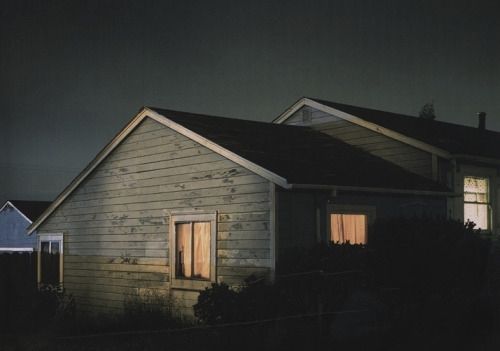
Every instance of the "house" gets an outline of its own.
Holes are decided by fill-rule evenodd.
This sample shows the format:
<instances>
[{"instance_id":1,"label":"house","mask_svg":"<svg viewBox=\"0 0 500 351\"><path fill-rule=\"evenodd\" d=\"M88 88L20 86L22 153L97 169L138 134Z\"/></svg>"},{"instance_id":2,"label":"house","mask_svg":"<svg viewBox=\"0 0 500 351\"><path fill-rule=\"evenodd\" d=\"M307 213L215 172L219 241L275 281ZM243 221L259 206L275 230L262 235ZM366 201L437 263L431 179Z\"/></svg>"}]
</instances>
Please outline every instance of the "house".
<instances>
[{"instance_id":1,"label":"house","mask_svg":"<svg viewBox=\"0 0 500 351\"><path fill-rule=\"evenodd\" d=\"M500 234L500 132L486 130L486 116L484 112L478 113L478 127L476 128L422 118L418 118L392 113L331 102L317 99L302 98L273 122L280 124L308 126L402 167L411 172L433 180L451 189L453 193L447 200L447 217L473 222L486 233Z\"/></svg>"},{"instance_id":2,"label":"house","mask_svg":"<svg viewBox=\"0 0 500 351\"><path fill-rule=\"evenodd\" d=\"M469 184L466 165L452 151L405 133L394 126L378 124L367 117L383 115L366 109L345 111L320 100L301 99L272 123L268 123L202 115L155 108L143 108L65 189L30 228L31 233L37 229L40 245L58 248L59 272L54 283L45 279L43 261L39 268L39 283L63 284L66 291L74 296L78 309L86 311L120 311L127 296L147 291L171 294L188 315L199 291L216 281L239 285L250 273L274 278L283 255L291 248L309 246L319 241L366 243L370 239L369 224L377 218L423 215L442 216L458 215L457 203L464 192L455 186L460 182L458 175L466 174L467 196L472 193L478 199L466 203L468 214L484 211L480 190L482 173L469 174L475 181ZM488 178L488 189L495 189L494 178ZM488 196L487 209L496 209ZM471 162L477 162L476 155L469 155Z\"/></svg>"},{"instance_id":3,"label":"house","mask_svg":"<svg viewBox=\"0 0 500 351\"><path fill-rule=\"evenodd\" d=\"M31 252L35 250L37 242L36 235L28 235L27 229L32 223L48 206L51 202L39 201L27 201L11 200L5 202L0 209L0 253L9 252Z\"/></svg>"}]
</instances>

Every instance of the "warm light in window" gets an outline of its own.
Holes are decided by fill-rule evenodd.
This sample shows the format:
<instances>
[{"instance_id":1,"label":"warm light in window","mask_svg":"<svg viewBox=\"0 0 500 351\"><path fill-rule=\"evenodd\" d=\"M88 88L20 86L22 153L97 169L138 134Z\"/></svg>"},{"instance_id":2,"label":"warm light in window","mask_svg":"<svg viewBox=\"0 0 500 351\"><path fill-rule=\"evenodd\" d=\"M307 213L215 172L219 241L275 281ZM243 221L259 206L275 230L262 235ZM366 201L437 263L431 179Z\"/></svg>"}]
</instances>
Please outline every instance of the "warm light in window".
<instances>
[{"instance_id":1,"label":"warm light in window","mask_svg":"<svg viewBox=\"0 0 500 351\"><path fill-rule=\"evenodd\" d=\"M367 216L363 214L335 214L335 213L330 216L331 222L331 240L335 243L339 243L364 244L367 242Z\"/></svg>"},{"instance_id":2,"label":"warm light in window","mask_svg":"<svg viewBox=\"0 0 500 351\"><path fill-rule=\"evenodd\" d=\"M184 278L205 279L210 279L210 222L192 222L188 223L175 223L176 233L176 276Z\"/></svg>"},{"instance_id":3,"label":"warm light in window","mask_svg":"<svg viewBox=\"0 0 500 351\"><path fill-rule=\"evenodd\" d=\"M487 178L469 177L464 177L464 221L468 220L474 222L477 228L485 230L489 229L488 223L489 211L489 183Z\"/></svg>"}]
</instances>

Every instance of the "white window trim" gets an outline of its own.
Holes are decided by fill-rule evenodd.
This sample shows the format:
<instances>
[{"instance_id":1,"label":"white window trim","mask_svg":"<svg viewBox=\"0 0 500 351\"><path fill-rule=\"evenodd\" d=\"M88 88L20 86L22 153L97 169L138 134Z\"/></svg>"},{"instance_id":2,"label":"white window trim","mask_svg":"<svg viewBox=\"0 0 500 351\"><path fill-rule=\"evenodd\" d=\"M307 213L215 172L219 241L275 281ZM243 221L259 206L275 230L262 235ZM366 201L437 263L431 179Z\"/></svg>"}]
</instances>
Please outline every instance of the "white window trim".
<instances>
[{"instance_id":1,"label":"white window trim","mask_svg":"<svg viewBox=\"0 0 500 351\"><path fill-rule=\"evenodd\" d=\"M491 191L492 187L492 180L490 176L467 173L465 173L462 179L462 188L463 198L462 205L463 217L464 224L467 220L465 217L465 204L482 204L487 206L487 223L488 229L481 229L481 232L486 233L493 232L493 214L492 195ZM467 178L486 179L488 187L487 192L487 199L488 199L486 203L481 203L475 202L465 201L465 179ZM479 229L478 227L474 229Z\"/></svg>"},{"instance_id":2,"label":"white window trim","mask_svg":"<svg viewBox=\"0 0 500 351\"><path fill-rule=\"evenodd\" d=\"M217 211L178 211L169 213L169 252L170 276L170 282L171 288L177 289L196 290L202 290L211 285L211 283L216 282L216 258L217 222ZM176 246L175 229L175 224L179 222L193 222L198 221L210 222L211 233L210 242L210 280L201 280L185 278L176 278L175 259Z\"/></svg>"},{"instance_id":3,"label":"white window trim","mask_svg":"<svg viewBox=\"0 0 500 351\"><path fill-rule=\"evenodd\" d=\"M326 221L328 238L327 236L327 242L331 242L331 235L332 237L331 228L331 214L350 214L367 215L367 225L368 226L374 223L376 216L376 207L374 206L359 205L341 204L328 204L327 211ZM367 226L367 232L366 241L369 242L369 231Z\"/></svg>"},{"instance_id":4,"label":"white window trim","mask_svg":"<svg viewBox=\"0 0 500 351\"><path fill-rule=\"evenodd\" d=\"M39 287L42 284L41 279L41 243L48 241L59 241L60 252L59 273L59 286L62 287L63 283L64 276L63 278L64 256L64 248L63 233L51 233L49 234L38 234L37 243L38 256L37 259L37 282Z\"/></svg>"},{"instance_id":5,"label":"white window trim","mask_svg":"<svg viewBox=\"0 0 500 351\"><path fill-rule=\"evenodd\" d=\"M27 248L9 247L0 247L0 252L32 252L35 250L32 248Z\"/></svg>"}]
</instances>

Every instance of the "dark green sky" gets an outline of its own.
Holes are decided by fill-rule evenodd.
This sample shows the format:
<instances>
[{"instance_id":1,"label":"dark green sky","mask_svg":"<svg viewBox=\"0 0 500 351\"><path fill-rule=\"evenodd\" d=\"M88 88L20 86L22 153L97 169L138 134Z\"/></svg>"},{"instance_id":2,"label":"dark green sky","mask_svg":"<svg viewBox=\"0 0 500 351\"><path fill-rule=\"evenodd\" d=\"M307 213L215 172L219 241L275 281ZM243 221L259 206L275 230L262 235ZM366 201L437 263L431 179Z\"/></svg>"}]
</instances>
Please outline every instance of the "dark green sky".
<instances>
[{"instance_id":1,"label":"dark green sky","mask_svg":"<svg viewBox=\"0 0 500 351\"><path fill-rule=\"evenodd\" d=\"M0 157L0 200L7 198L52 199L94 156L142 105L153 105L167 108L241 118L270 121L300 97L308 96L408 114L417 114L424 103L434 99L438 119L469 125L476 125L475 113L481 110L488 112L487 128L500 130L500 36L499 7L495 1L220 1L21 1L2 1L0 29L0 97L1 113L0 146L3 151Z\"/></svg>"}]
</instances>

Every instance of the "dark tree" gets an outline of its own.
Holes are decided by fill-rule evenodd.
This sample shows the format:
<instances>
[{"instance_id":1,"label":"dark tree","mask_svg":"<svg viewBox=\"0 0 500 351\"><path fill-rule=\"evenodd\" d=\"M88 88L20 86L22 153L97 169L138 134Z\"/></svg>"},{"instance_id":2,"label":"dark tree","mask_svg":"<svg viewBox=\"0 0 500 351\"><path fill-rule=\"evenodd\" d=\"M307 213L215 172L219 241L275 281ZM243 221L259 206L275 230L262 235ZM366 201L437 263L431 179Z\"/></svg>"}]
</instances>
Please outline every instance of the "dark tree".
<instances>
[{"instance_id":1,"label":"dark tree","mask_svg":"<svg viewBox=\"0 0 500 351\"><path fill-rule=\"evenodd\" d=\"M433 120L436 118L435 111L434 107L433 102L429 102L431 103L426 103L421 109L419 113L419 117L422 118L426 119Z\"/></svg>"}]
</instances>

